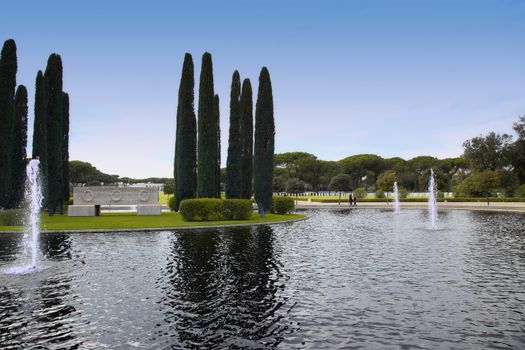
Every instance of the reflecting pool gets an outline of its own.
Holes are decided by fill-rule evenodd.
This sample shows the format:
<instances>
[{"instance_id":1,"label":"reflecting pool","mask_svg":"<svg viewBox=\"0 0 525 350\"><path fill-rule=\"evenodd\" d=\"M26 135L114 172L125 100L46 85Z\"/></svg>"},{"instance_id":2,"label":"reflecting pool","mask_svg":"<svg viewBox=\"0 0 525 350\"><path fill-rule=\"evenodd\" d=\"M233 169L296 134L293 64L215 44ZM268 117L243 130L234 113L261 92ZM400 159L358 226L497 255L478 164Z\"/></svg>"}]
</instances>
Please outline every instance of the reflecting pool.
<instances>
[{"instance_id":1,"label":"reflecting pool","mask_svg":"<svg viewBox=\"0 0 525 350\"><path fill-rule=\"evenodd\" d=\"M45 255L40 272L28 274L5 274L15 264L22 240L20 234L0 234L0 348L98 349L229 348L417 348L498 349L525 348L525 214L455 211L439 211L439 231L428 230L427 210L404 210L398 215L379 209L348 209L344 210L308 210L310 220L282 225L172 232L122 233L42 234L40 248Z\"/></svg>"}]
</instances>

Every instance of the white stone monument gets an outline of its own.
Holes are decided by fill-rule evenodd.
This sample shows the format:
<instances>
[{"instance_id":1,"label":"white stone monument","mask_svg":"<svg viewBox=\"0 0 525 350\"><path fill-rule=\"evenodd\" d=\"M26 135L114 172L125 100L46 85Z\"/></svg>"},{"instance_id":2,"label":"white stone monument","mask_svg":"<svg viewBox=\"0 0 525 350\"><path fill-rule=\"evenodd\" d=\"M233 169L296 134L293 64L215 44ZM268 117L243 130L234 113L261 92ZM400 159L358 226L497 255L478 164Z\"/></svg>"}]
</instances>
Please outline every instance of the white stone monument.
<instances>
[{"instance_id":1,"label":"white stone monument","mask_svg":"<svg viewBox=\"0 0 525 350\"><path fill-rule=\"evenodd\" d=\"M110 187L98 186L96 187L75 187L73 193L73 205L68 206L68 216L95 216L99 215L101 206L124 205L136 206L137 210L137 215L161 215L161 206L158 202L159 198L158 193L158 189L154 187Z\"/></svg>"}]
</instances>

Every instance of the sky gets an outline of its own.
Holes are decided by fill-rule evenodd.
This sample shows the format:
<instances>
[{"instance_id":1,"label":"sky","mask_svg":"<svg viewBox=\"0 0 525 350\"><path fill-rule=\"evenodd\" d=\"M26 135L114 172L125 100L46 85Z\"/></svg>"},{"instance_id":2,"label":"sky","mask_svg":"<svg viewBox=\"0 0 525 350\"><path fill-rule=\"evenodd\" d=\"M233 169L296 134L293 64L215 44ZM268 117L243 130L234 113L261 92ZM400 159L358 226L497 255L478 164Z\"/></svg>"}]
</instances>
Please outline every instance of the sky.
<instances>
[{"instance_id":1,"label":"sky","mask_svg":"<svg viewBox=\"0 0 525 350\"><path fill-rule=\"evenodd\" d=\"M17 83L27 86L29 94L29 155L31 147L35 79L38 70L44 70L49 55L54 52L61 54L64 67L64 90L70 94L70 159L90 162L103 172L132 177L173 176L173 167L177 97L184 53L191 52L195 64L196 98L202 53L209 51L213 56L215 90L220 96L222 164L226 164L229 117L229 94L232 72L238 69L242 79L250 77L256 95L260 67L268 67L272 80L276 129L276 153L299 151L309 152L324 160L338 160L354 154L371 153L386 157L400 156L406 159L419 155L430 155L441 158L462 155L462 141L491 131L512 133L512 123L525 113L525 0L366 0L342 1L330 0L146 1L32 1L18 0L3 2L0 14L0 40L16 39L18 62Z\"/></svg>"}]
</instances>

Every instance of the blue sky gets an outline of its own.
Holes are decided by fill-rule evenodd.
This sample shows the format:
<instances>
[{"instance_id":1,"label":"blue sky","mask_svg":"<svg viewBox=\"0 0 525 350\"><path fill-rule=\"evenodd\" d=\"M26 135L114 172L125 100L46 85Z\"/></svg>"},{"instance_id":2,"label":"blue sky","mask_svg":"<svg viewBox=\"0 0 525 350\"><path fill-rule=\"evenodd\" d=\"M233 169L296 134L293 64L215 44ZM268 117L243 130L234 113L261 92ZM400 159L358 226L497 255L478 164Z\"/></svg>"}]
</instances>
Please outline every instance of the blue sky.
<instances>
[{"instance_id":1,"label":"blue sky","mask_svg":"<svg viewBox=\"0 0 525 350\"><path fill-rule=\"evenodd\" d=\"M276 152L305 151L327 160L337 160L352 154L375 153L385 157L427 155L445 157L461 155L463 140L490 131L511 132L511 126L525 110L525 0L453 0L271 1L29 1L18 0L3 3L0 15L0 41L13 38L17 41L19 62L18 83L27 85L30 96L30 136L33 122L34 81L38 70L44 69L50 52L60 53L64 64L64 89L70 94L71 106L70 158L90 162L104 172L134 177L172 176L177 96L184 52L193 54L197 83L202 52L208 51L213 54L215 88L221 99L222 154L225 165L229 111L229 88L233 71L238 68L242 79L249 77L256 92L260 67L267 66L272 77L276 124Z\"/></svg>"}]
</instances>

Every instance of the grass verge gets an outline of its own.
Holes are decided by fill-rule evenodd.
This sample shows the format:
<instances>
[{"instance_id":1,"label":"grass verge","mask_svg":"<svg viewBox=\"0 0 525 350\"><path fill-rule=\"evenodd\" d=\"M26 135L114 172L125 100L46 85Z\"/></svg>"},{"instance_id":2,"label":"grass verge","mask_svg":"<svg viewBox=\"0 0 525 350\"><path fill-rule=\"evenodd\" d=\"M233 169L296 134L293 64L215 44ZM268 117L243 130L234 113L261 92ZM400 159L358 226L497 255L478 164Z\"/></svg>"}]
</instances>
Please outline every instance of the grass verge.
<instances>
[{"instance_id":1,"label":"grass verge","mask_svg":"<svg viewBox=\"0 0 525 350\"><path fill-rule=\"evenodd\" d=\"M41 226L41 230L78 230L101 229L154 228L179 227L206 226L216 226L238 224L269 223L293 220L303 218L307 215L300 214L289 214L285 215L269 214L264 218L260 218L258 214L253 213L252 218L247 220L210 221L198 222L187 222L183 220L179 213L171 212L156 216L138 216L134 213L105 213L98 217L69 217L66 215L56 215L52 216L42 215ZM20 231L24 229L22 226L0 226L0 231Z\"/></svg>"}]
</instances>

